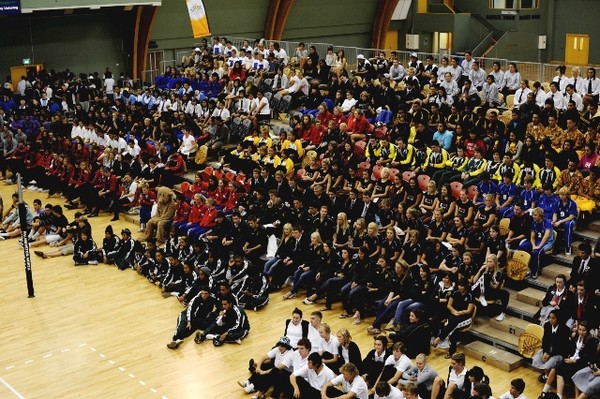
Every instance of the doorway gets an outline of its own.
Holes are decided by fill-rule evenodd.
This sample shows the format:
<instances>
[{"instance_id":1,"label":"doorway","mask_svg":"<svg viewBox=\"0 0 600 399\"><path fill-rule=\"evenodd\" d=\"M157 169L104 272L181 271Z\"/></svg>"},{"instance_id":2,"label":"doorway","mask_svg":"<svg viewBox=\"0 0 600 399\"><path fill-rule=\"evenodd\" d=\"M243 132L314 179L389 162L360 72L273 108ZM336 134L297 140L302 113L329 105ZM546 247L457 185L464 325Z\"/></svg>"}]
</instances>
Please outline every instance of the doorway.
<instances>
[{"instance_id":1,"label":"doorway","mask_svg":"<svg viewBox=\"0 0 600 399\"><path fill-rule=\"evenodd\" d=\"M566 34L565 57L565 64L578 65L587 65L589 60L589 42L590 38L588 34Z\"/></svg>"},{"instance_id":2,"label":"doorway","mask_svg":"<svg viewBox=\"0 0 600 399\"><path fill-rule=\"evenodd\" d=\"M163 51L152 51L147 53L147 58L146 67L143 73L142 79L148 83L153 84L156 77L161 74L165 72L161 70L163 67L163 63L164 55Z\"/></svg>"}]
</instances>

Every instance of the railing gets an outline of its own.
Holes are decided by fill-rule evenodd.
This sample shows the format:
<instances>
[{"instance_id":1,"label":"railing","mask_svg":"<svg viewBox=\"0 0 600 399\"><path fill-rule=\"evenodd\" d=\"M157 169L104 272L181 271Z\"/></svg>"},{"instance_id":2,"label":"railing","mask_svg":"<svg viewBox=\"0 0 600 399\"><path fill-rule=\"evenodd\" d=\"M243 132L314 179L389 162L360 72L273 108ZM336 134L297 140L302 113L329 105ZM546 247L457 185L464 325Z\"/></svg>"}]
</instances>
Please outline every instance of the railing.
<instances>
[{"instance_id":1,"label":"railing","mask_svg":"<svg viewBox=\"0 0 600 399\"><path fill-rule=\"evenodd\" d=\"M503 58L483 57L476 58L480 61L481 66L487 71L491 70L493 62L498 61L503 70L507 70L509 62L515 62L522 77L532 82L537 81L551 81L555 74L556 64L516 61ZM389 56L390 50L344 46L338 46L327 43L313 43L305 40L305 47L315 46L320 58L324 58L328 47L333 47L335 52L343 49L349 70L355 69L357 57L360 53L367 58L375 58L381 50ZM143 71L144 77L149 76L150 80L146 79L145 82L153 82L157 75L162 72L167 65L174 67L181 65L181 57L190 53L190 49L201 44L195 42L192 47L184 48L165 49L165 51L172 51L176 59L162 62L162 71L152 70ZM285 50L289 57L294 57L300 41L279 41L281 47ZM448 50L440 49L440 53L416 52L419 59L423 61L429 55L433 56L436 63L444 56L448 56ZM234 46L240 49L243 45L244 40L248 40L250 45L254 45L254 39L250 38L227 36ZM406 50L396 50L400 62L406 66L410 61L410 54L414 51ZM585 71L589 66L580 66L583 71L582 75L586 76ZM567 65L567 76L570 76L571 65ZM509 32L505 32L498 41L502 40Z\"/></svg>"}]
</instances>

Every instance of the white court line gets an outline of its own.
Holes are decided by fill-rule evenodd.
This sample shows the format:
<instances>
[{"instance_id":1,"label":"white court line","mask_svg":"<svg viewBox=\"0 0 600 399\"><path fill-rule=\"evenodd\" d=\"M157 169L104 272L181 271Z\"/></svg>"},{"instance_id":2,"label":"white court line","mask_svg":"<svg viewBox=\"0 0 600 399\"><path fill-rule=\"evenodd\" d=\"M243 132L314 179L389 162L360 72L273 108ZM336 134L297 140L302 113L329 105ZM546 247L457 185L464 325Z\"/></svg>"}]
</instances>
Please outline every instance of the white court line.
<instances>
[{"instance_id":1,"label":"white court line","mask_svg":"<svg viewBox=\"0 0 600 399\"><path fill-rule=\"evenodd\" d=\"M0 378L0 382L18 398L21 399L25 399L24 396L23 396L7 382L1 377Z\"/></svg>"}]
</instances>

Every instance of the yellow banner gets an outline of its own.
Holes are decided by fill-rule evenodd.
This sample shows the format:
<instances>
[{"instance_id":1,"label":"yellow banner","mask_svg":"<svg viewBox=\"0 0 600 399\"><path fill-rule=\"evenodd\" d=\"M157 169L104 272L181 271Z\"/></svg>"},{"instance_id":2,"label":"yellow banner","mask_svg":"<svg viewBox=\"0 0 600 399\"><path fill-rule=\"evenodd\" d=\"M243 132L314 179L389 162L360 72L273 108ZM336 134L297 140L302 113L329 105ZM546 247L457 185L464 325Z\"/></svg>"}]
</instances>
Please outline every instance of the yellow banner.
<instances>
[{"instance_id":1,"label":"yellow banner","mask_svg":"<svg viewBox=\"0 0 600 399\"><path fill-rule=\"evenodd\" d=\"M205 8L202 0L186 0L189 15L194 38L199 38L203 37L210 36L210 32Z\"/></svg>"}]
</instances>

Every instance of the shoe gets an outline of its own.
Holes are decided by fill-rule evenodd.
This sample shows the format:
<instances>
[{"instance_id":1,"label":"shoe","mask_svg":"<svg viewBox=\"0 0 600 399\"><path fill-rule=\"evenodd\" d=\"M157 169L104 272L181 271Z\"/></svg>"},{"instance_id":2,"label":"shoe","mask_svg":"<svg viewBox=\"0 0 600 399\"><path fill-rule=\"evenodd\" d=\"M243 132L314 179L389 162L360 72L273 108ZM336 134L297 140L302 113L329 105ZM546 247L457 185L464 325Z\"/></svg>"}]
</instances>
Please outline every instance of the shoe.
<instances>
[{"instance_id":1,"label":"shoe","mask_svg":"<svg viewBox=\"0 0 600 399\"><path fill-rule=\"evenodd\" d=\"M485 297L481 296L479 299L480 303L483 307L487 307L487 305L488 305L486 300Z\"/></svg>"},{"instance_id":2,"label":"shoe","mask_svg":"<svg viewBox=\"0 0 600 399\"><path fill-rule=\"evenodd\" d=\"M377 328L371 326L367 329L367 333L370 335L376 335L381 334L381 330Z\"/></svg>"},{"instance_id":3,"label":"shoe","mask_svg":"<svg viewBox=\"0 0 600 399\"><path fill-rule=\"evenodd\" d=\"M31 180L29 183L30 185L35 186L37 185L37 182L35 180Z\"/></svg>"},{"instance_id":4,"label":"shoe","mask_svg":"<svg viewBox=\"0 0 600 399\"><path fill-rule=\"evenodd\" d=\"M247 387L247 386L251 385L251 382L248 380L244 380L246 381L237 381L238 385L243 388Z\"/></svg>"},{"instance_id":5,"label":"shoe","mask_svg":"<svg viewBox=\"0 0 600 399\"><path fill-rule=\"evenodd\" d=\"M195 343L198 344L199 344L205 341L206 340L206 336L202 333L198 332L195 337L194 340Z\"/></svg>"},{"instance_id":6,"label":"shoe","mask_svg":"<svg viewBox=\"0 0 600 399\"><path fill-rule=\"evenodd\" d=\"M88 261L88 265L98 265L98 261L94 260L90 260L92 261Z\"/></svg>"},{"instance_id":7,"label":"shoe","mask_svg":"<svg viewBox=\"0 0 600 399\"><path fill-rule=\"evenodd\" d=\"M184 340L174 340L176 341L172 341L166 346L170 349L177 349L183 341Z\"/></svg>"},{"instance_id":8,"label":"shoe","mask_svg":"<svg viewBox=\"0 0 600 399\"><path fill-rule=\"evenodd\" d=\"M77 208L78 206L72 203L69 203L65 205L65 208L69 210L72 210Z\"/></svg>"},{"instance_id":9,"label":"shoe","mask_svg":"<svg viewBox=\"0 0 600 399\"><path fill-rule=\"evenodd\" d=\"M114 217L109 221L117 221L120 219L118 218L120 217L116 216Z\"/></svg>"},{"instance_id":10,"label":"shoe","mask_svg":"<svg viewBox=\"0 0 600 399\"><path fill-rule=\"evenodd\" d=\"M37 187L35 185L31 185L26 188L30 191L37 191Z\"/></svg>"},{"instance_id":11,"label":"shoe","mask_svg":"<svg viewBox=\"0 0 600 399\"><path fill-rule=\"evenodd\" d=\"M345 319L350 317L350 316L347 312L343 312L339 317L341 319Z\"/></svg>"},{"instance_id":12,"label":"shoe","mask_svg":"<svg viewBox=\"0 0 600 399\"><path fill-rule=\"evenodd\" d=\"M139 229L136 231L140 233L145 231L145 229L140 227L141 228L137 228Z\"/></svg>"},{"instance_id":13,"label":"shoe","mask_svg":"<svg viewBox=\"0 0 600 399\"><path fill-rule=\"evenodd\" d=\"M445 339L445 340L439 343L437 347L441 349L449 349L450 347L450 343L448 339Z\"/></svg>"},{"instance_id":14,"label":"shoe","mask_svg":"<svg viewBox=\"0 0 600 399\"><path fill-rule=\"evenodd\" d=\"M505 319L505 315L504 312L500 313L495 319L497 321L503 321Z\"/></svg>"},{"instance_id":15,"label":"shoe","mask_svg":"<svg viewBox=\"0 0 600 399\"><path fill-rule=\"evenodd\" d=\"M44 253L41 251L34 251L34 254L37 256L44 258Z\"/></svg>"},{"instance_id":16,"label":"shoe","mask_svg":"<svg viewBox=\"0 0 600 399\"><path fill-rule=\"evenodd\" d=\"M303 301L303 304L308 305L313 305L311 304L315 303L307 298L306 297Z\"/></svg>"},{"instance_id":17,"label":"shoe","mask_svg":"<svg viewBox=\"0 0 600 399\"><path fill-rule=\"evenodd\" d=\"M2 241L6 239L4 236L0 236L0 241Z\"/></svg>"},{"instance_id":18,"label":"shoe","mask_svg":"<svg viewBox=\"0 0 600 399\"><path fill-rule=\"evenodd\" d=\"M245 387L243 389L247 394L255 392L255 388L253 384L251 383L250 383Z\"/></svg>"},{"instance_id":19,"label":"shoe","mask_svg":"<svg viewBox=\"0 0 600 399\"><path fill-rule=\"evenodd\" d=\"M249 365L248 369L250 373L254 373L256 370L256 365L254 359L250 359L249 361Z\"/></svg>"},{"instance_id":20,"label":"shoe","mask_svg":"<svg viewBox=\"0 0 600 399\"><path fill-rule=\"evenodd\" d=\"M544 392L542 392L538 397L538 399L544 399L546 397L546 393Z\"/></svg>"},{"instance_id":21,"label":"shoe","mask_svg":"<svg viewBox=\"0 0 600 399\"><path fill-rule=\"evenodd\" d=\"M171 296L171 293L169 292L163 292L162 295L163 298L167 298Z\"/></svg>"},{"instance_id":22,"label":"shoe","mask_svg":"<svg viewBox=\"0 0 600 399\"><path fill-rule=\"evenodd\" d=\"M544 373L543 373L538 377L538 381L542 383L546 383L547 379L547 375Z\"/></svg>"},{"instance_id":23,"label":"shoe","mask_svg":"<svg viewBox=\"0 0 600 399\"><path fill-rule=\"evenodd\" d=\"M213 345L216 347L222 346L225 343L221 341L220 342L219 338L214 338L213 341Z\"/></svg>"},{"instance_id":24,"label":"shoe","mask_svg":"<svg viewBox=\"0 0 600 399\"><path fill-rule=\"evenodd\" d=\"M569 249L568 248L565 252L565 255L568 256L572 256L572 251Z\"/></svg>"},{"instance_id":25,"label":"shoe","mask_svg":"<svg viewBox=\"0 0 600 399\"><path fill-rule=\"evenodd\" d=\"M361 317L359 310L358 312L357 310L353 316L354 319L360 319Z\"/></svg>"},{"instance_id":26,"label":"shoe","mask_svg":"<svg viewBox=\"0 0 600 399\"><path fill-rule=\"evenodd\" d=\"M354 325L358 325L362 323L363 321L363 320L359 318L355 318L355 320L353 322Z\"/></svg>"},{"instance_id":27,"label":"shoe","mask_svg":"<svg viewBox=\"0 0 600 399\"><path fill-rule=\"evenodd\" d=\"M283 299L292 299L297 297L298 295L298 293L294 293L290 291L291 292L289 292L283 296Z\"/></svg>"},{"instance_id":28,"label":"shoe","mask_svg":"<svg viewBox=\"0 0 600 399\"><path fill-rule=\"evenodd\" d=\"M538 278L538 274L536 273L535 273L531 275L531 278L535 280Z\"/></svg>"},{"instance_id":29,"label":"shoe","mask_svg":"<svg viewBox=\"0 0 600 399\"><path fill-rule=\"evenodd\" d=\"M206 339L207 339L211 340L216 338L219 336L215 334L206 334Z\"/></svg>"},{"instance_id":30,"label":"shoe","mask_svg":"<svg viewBox=\"0 0 600 399\"><path fill-rule=\"evenodd\" d=\"M233 342L239 345L243 344L242 343L241 339L237 339L237 340Z\"/></svg>"}]
</instances>

